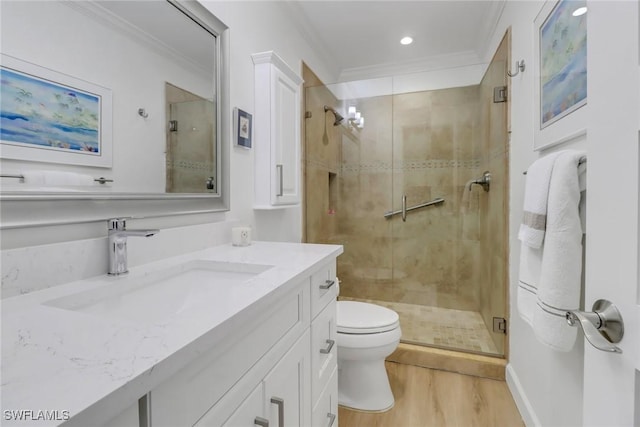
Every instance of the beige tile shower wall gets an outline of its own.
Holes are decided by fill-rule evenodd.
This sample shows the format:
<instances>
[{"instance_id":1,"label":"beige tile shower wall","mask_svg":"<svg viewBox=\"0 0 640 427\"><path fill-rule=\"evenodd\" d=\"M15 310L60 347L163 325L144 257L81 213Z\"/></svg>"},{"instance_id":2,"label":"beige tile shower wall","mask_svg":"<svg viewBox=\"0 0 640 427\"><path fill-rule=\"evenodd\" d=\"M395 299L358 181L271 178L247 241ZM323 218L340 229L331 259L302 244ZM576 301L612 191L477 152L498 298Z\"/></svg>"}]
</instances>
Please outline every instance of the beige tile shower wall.
<instances>
[{"instance_id":1,"label":"beige tile shower wall","mask_svg":"<svg viewBox=\"0 0 640 427\"><path fill-rule=\"evenodd\" d=\"M478 311L479 238L478 197L472 193L468 204L462 200L465 183L479 173L479 88L475 86L374 98L359 100L356 105L366 118L364 129L358 133L356 139L343 137L340 197L341 213L339 231L344 237L345 252L339 261L339 274L343 281L343 296L409 303ZM407 194L408 207L440 196L446 199L446 203L409 213L406 223L398 216L389 221L383 218L384 211L400 209L402 194Z\"/></svg>"},{"instance_id":2,"label":"beige tile shower wall","mask_svg":"<svg viewBox=\"0 0 640 427\"><path fill-rule=\"evenodd\" d=\"M399 219L393 219L393 234L396 244L394 248L394 269L399 279L395 283L395 301L463 310L478 311L479 227L477 209L462 200L465 183L478 173L478 86L472 86L434 91L395 95L393 109L394 136L393 143L394 165L394 208L401 208L401 195L406 194L408 207L439 197L446 199L444 204L425 208L409 213L405 223Z\"/></svg>"},{"instance_id":3,"label":"beige tile shower wall","mask_svg":"<svg viewBox=\"0 0 640 427\"><path fill-rule=\"evenodd\" d=\"M482 195L480 199L481 248L482 260L479 280L480 300L480 312L489 330L492 330L492 317L507 317L506 304L506 291L508 259L507 246L508 178L509 174L508 163L508 103L493 103L493 88L507 84L506 72L508 67L508 36L505 36L492 61L480 85L481 103L480 118L483 150L481 160L482 169L492 173L491 191ZM505 335L500 333L491 333L492 338L499 352L504 353Z\"/></svg>"},{"instance_id":4,"label":"beige tile shower wall","mask_svg":"<svg viewBox=\"0 0 640 427\"><path fill-rule=\"evenodd\" d=\"M325 86L309 86L305 88L305 111L311 113L311 117L305 119L305 148L304 153L305 175L305 205L306 237L305 241L313 243L337 243L336 237L338 216L340 212L337 205L337 191L335 182L339 168L339 150L340 132L339 127L333 127L334 118L333 114L324 112L324 105L338 107L338 101Z\"/></svg>"},{"instance_id":5,"label":"beige tile shower wall","mask_svg":"<svg viewBox=\"0 0 640 427\"><path fill-rule=\"evenodd\" d=\"M392 98L388 96L357 100L357 107L366 119L364 128L360 130L345 131L342 136L342 160L339 184L339 204L340 208L338 230L346 249L338 262L338 274L342 281L341 295L357 298L391 300L393 296L392 279L392 246L391 223L383 218L383 213L391 209L392 197Z\"/></svg>"}]
</instances>

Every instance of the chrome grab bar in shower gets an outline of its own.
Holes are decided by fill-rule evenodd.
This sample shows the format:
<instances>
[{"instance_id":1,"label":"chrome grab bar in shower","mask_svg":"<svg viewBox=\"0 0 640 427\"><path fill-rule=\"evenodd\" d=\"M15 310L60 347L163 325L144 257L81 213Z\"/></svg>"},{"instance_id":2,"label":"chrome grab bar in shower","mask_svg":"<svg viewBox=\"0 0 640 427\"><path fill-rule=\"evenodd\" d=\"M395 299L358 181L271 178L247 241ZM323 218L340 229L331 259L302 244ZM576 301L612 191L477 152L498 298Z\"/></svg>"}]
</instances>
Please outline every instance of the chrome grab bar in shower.
<instances>
[{"instance_id":1,"label":"chrome grab bar in shower","mask_svg":"<svg viewBox=\"0 0 640 427\"><path fill-rule=\"evenodd\" d=\"M410 211L415 210L433 205L442 204L445 200L442 198L437 198L427 202L414 206L407 208L406 205L406 196L403 196L403 209L395 211L389 211L384 213L384 216L387 220L395 215L402 214L403 221L406 221L406 213Z\"/></svg>"}]
</instances>

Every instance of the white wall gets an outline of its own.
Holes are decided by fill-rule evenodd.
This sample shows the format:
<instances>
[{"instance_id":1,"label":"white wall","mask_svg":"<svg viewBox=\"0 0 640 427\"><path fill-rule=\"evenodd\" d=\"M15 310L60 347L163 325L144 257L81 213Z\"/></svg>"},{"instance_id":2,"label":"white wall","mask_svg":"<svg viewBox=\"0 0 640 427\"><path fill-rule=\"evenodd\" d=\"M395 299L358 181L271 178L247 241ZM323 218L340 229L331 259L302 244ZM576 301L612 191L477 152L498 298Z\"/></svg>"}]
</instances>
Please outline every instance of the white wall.
<instances>
[{"instance_id":1,"label":"white wall","mask_svg":"<svg viewBox=\"0 0 640 427\"><path fill-rule=\"evenodd\" d=\"M524 59L528 69L511 80L511 92L510 187L509 241L510 313L508 383L527 425L564 426L582 425L584 340L579 337L574 348L568 353L555 352L537 341L530 326L521 319L518 313L516 300L519 269L520 243L516 237L521 222L525 180L523 173L536 159L550 151L567 148L575 148L586 150L586 143L584 139L554 147L540 153L533 150L534 118L534 85L535 71L533 66L534 50L534 20L545 2L537 1L508 1L487 52L488 58L493 54L508 27L512 29L512 72L516 60ZM589 58L589 63L598 59Z\"/></svg>"},{"instance_id":2,"label":"white wall","mask_svg":"<svg viewBox=\"0 0 640 427\"><path fill-rule=\"evenodd\" d=\"M230 241L229 227L238 224L250 224L254 229L254 238L264 240L301 241L301 207L263 212L253 211L253 151L235 148L231 149L231 209L228 213L170 218L138 219L130 223L131 228L149 227L161 229L161 233L149 239L130 239L130 265L135 265L180 252L193 251L207 244L217 244ZM283 2L233 2L202 1L204 5L230 28L231 108L238 107L249 112L254 112L254 94L252 53L273 50L300 74L303 60L325 81L335 81L337 74L328 61L323 60L299 28ZM38 289L106 272L106 224L79 224L75 226L46 227L6 230L2 232L3 248L6 240L10 241L9 249L2 251L3 290L3 297L10 296L27 289ZM60 251L70 255L65 257L49 256ZM175 226L200 223L204 225ZM49 273L39 275L36 270Z\"/></svg>"},{"instance_id":3,"label":"white wall","mask_svg":"<svg viewBox=\"0 0 640 427\"><path fill-rule=\"evenodd\" d=\"M213 1L202 0L203 5L221 20L230 28L231 60L231 107L237 107L251 113L254 111L254 75L251 54L273 50L294 70L301 76L303 60L324 82L335 81L337 74L326 61L321 58L314 46L310 44L296 26L295 16L291 15L284 2L259 2ZM256 211L252 210L253 198L253 159L254 151L235 147L231 151L231 214L254 228L257 239L280 241L300 241L302 237L302 211L301 206L270 211Z\"/></svg>"}]
</instances>

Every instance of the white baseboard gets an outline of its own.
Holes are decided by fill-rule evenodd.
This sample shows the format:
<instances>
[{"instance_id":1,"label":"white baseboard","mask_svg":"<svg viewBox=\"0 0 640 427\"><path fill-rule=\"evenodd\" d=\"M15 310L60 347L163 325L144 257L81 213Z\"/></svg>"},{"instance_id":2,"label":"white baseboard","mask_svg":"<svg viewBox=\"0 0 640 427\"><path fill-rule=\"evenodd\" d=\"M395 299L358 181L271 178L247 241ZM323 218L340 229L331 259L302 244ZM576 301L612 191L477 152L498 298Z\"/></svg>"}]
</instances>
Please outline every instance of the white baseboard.
<instances>
[{"instance_id":1,"label":"white baseboard","mask_svg":"<svg viewBox=\"0 0 640 427\"><path fill-rule=\"evenodd\" d=\"M536 415L534 410L525 393L515 371L510 363L506 366L506 382L524 422L527 427L537 427L542 425Z\"/></svg>"}]
</instances>

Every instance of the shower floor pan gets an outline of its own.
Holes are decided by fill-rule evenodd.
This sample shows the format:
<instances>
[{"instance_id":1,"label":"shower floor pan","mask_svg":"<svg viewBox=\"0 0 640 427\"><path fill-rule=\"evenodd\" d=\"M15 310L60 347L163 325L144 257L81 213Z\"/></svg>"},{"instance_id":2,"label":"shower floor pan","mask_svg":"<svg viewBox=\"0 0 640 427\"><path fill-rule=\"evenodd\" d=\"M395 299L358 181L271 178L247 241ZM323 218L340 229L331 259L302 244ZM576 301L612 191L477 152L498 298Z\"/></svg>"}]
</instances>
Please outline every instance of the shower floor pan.
<instances>
[{"instance_id":1,"label":"shower floor pan","mask_svg":"<svg viewBox=\"0 0 640 427\"><path fill-rule=\"evenodd\" d=\"M355 300L373 303L392 309L399 314L402 333L401 341L409 343L432 346L442 348L494 355L500 355L479 312L459 310L412 304L340 297L344 300Z\"/></svg>"}]
</instances>

